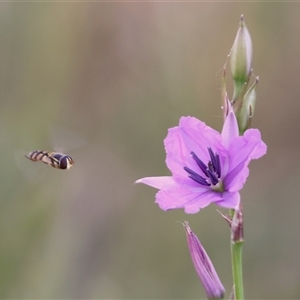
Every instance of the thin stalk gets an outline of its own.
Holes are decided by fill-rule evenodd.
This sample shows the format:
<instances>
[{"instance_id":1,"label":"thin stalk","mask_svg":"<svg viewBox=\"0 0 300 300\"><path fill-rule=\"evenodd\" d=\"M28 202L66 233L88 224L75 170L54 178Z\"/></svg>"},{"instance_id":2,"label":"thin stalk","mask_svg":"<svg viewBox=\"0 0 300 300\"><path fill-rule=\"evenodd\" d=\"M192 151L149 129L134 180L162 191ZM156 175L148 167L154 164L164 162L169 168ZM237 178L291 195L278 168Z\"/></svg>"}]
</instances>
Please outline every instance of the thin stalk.
<instances>
[{"instance_id":1,"label":"thin stalk","mask_svg":"<svg viewBox=\"0 0 300 300\"><path fill-rule=\"evenodd\" d=\"M231 251L232 265L233 279L235 296L234 299L239 300L244 300L243 280L242 271L242 248L243 242L237 242L235 243L231 243Z\"/></svg>"}]
</instances>

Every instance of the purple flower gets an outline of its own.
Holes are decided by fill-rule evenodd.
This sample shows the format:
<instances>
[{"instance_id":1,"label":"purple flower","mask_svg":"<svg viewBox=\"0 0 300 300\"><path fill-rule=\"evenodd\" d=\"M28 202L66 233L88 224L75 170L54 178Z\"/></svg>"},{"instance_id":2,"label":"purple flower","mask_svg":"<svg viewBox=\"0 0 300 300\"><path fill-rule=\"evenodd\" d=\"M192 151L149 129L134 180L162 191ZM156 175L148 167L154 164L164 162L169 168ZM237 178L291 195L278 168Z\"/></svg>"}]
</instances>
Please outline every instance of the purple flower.
<instances>
[{"instance_id":1,"label":"purple flower","mask_svg":"<svg viewBox=\"0 0 300 300\"><path fill-rule=\"evenodd\" d=\"M257 129L248 129L243 136L239 136L239 131L235 115L231 109L226 119L221 134L208 126L204 123L193 117L182 117L178 126L169 129L168 134L164 142L166 153L166 162L167 166L172 173L172 176L152 177L143 178L136 181L138 183L143 183L160 190L156 195L156 203L164 210L183 208L186 213L196 213L201 209L207 206L211 203L215 203L220 206L233 209L240 203L240 196L239 191L243 186L248 176L249 172L248 165L252 159L258 159L266 153L266 144L261 140L260 131Z\"/></svg>"},{"instance_id":2,"label":"purple flower","mask_svg":"<svg viewBox=\"0 0 300 300\"><path fill-rule=\"evenodd\" d=\"M186 233L188 244L189 249L194 266L200 280L205 290L208 299L223 299L225 292L225 290L219 278L209 257L200 242L196 235L194 234L189 226L188 222L184 222L184 226Z\"/></svg>"}]
</instances>

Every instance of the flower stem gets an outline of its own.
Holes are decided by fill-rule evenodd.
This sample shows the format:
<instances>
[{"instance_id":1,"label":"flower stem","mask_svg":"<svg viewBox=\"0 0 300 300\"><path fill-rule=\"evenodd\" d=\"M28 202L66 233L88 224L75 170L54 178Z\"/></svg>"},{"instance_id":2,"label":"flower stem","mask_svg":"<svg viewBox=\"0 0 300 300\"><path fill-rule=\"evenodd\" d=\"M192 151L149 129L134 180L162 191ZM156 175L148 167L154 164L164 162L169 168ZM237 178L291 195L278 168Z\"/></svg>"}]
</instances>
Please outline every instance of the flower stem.
<instances>
[{"instance_id":1,"label":"flower stem","mask_svg":"<svg viewBox=\"0 0 300 300\"><path fill-rule=\"evenodd\" d=\"M231 249L232 267L233 277L234 287L234 291L235 295L234 299L239 300L244 300L243 282L242 271L242 248L243 242L241 241L242 242L231 243Z\"/></svg>"}]
</instances>

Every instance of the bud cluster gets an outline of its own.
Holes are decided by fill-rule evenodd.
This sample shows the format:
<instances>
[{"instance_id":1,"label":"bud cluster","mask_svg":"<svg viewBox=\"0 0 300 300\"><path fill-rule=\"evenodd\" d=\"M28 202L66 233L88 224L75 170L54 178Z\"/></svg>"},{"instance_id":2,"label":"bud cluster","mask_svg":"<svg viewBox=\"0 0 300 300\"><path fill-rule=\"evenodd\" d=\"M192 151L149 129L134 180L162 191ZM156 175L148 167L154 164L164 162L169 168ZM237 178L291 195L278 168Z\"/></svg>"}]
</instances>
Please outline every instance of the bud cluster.
<instances>
[{"instance_id":1,"label":"bud cluster","mask_svg":"<svg viewBox=\"0 0 300 300\"><path fill-rule=\"evenodd\" d=\"M239 131L241 135L251 126L251 123L254 113L256 98L256 89L258 82L258 77L255 78L255 81L249 89L248 88L252 73L252 58L253 54L251 37L244 21L243 15L241 15L239 28L237 34L230 52L230 68L234 86L233 89L233 95L231 100L229 100L226 89L225 74L226 76L225 65L222 81L222 93L223 109L224 119L228 113L228 105L232 105L238 121Z\"/></svg>"}]
</instances>

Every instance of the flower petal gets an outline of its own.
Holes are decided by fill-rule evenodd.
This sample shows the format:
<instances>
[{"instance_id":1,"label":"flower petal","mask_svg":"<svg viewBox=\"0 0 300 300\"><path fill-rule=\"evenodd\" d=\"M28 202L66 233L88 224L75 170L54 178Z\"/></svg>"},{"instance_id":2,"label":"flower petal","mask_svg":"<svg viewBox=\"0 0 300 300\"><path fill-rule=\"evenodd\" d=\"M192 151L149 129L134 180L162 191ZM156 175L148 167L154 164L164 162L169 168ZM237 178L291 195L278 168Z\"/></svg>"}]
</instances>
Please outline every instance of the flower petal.
<instances>
[{"instance_id":1,"label":"flower petal","mask_svg":"<svg viewBox=\"0 0 300 300\"><path fill-rule=\"evenodd\" d=\"M156 195L156 200L155 202L159 205L161 209L165 210L184 208L185 212L190 214L199 212L203 208L207 206L212 202L216 202L222 200L221 194L213 192L210 189L198 187L197 189L192 190L183 186L178 185L166 190L160 190Z\"/></svg>"},{"instance_id":2,"label":"flower petal","mask_svg":"<svg viewBox=\"0 0 300 300\"><path fill-rule=\"evenodd\" d=\"M248 140L253 142L257 144L256 150L251 153L251 159L258 159L264 155L265 155L267 151L267 147L265 143L261 140L261 135L259 130L257 129L248 129L244 134L244 138L248 139Z\"/></svg>"},{"instance_id":3,"label":"flower petal","mask_svg":"<svg viewBox=\"0 0 300 300\"><path fill-rule=\"evenodd\" d=\"M178 126L169 129L168 134L164 142L167 156L166 163L173 175L173 176L186 177L186 173L183 168L185 166L192 168L197 168L196 162L191 156L191 151L196 152L197 156L201 157L205 162L209 160L209 156L207 148L216 145L220 145L221 138L219 133L194 117L182 117ZM215 151L218 149L212 149Z\"/></svg>"},{"instance_id":4,"label":"flower petal","mask_svg":"<svg viewBox=\"0 0 300 300\"><path fill-rule=\"evenodd\" d=\"M227 116L223 126L221 134L222 136L222 141L225 147L227 148L229 145L231 140L234 138L239 136L239 132L238 125L235 114L231 108Z\"/></svg>"},{"instance_id":5,"label":"flower petal","mask_svg":"<svg viewBox=\"0 0 300 300\"><path fill-rule=\"evenodd\" d=\"M148 177L142 178L136 181L135 183L142 183L158 189L168 189L172 188L175 184L175 182L173 178L169 176L159 176L157 177Z\"/></svg>"},{"instance_id":6,"label":"flower petal","mask_svg":"<svg viewBox=\"0 0 300 300\"><path fill-rule=\"evenodd\" d=\"M259 158L265 154L267 149L265 143L261 139L259 130L255 129L250 129L245 132L244 136L232 139L228 150L229 154L229 167L228 172L224 180L225 185L227 190L232 191L230 192L240 190L248 177L249 173L248 165L252 159L256 159Z\"/></svg>"},{"instance_id":7,"label":"flower petal","mask_svg":"<svg viewBox=\"0 0 300 300\"><path fill-rule=\"evenodd\" d=\"M240 196L239 192L232 192L234 193L228 192L224 192L222 193L223 199L214 203L222 207L231 209L235 209L238 205L240 202Z\"/></svg>"}]
</instances>

